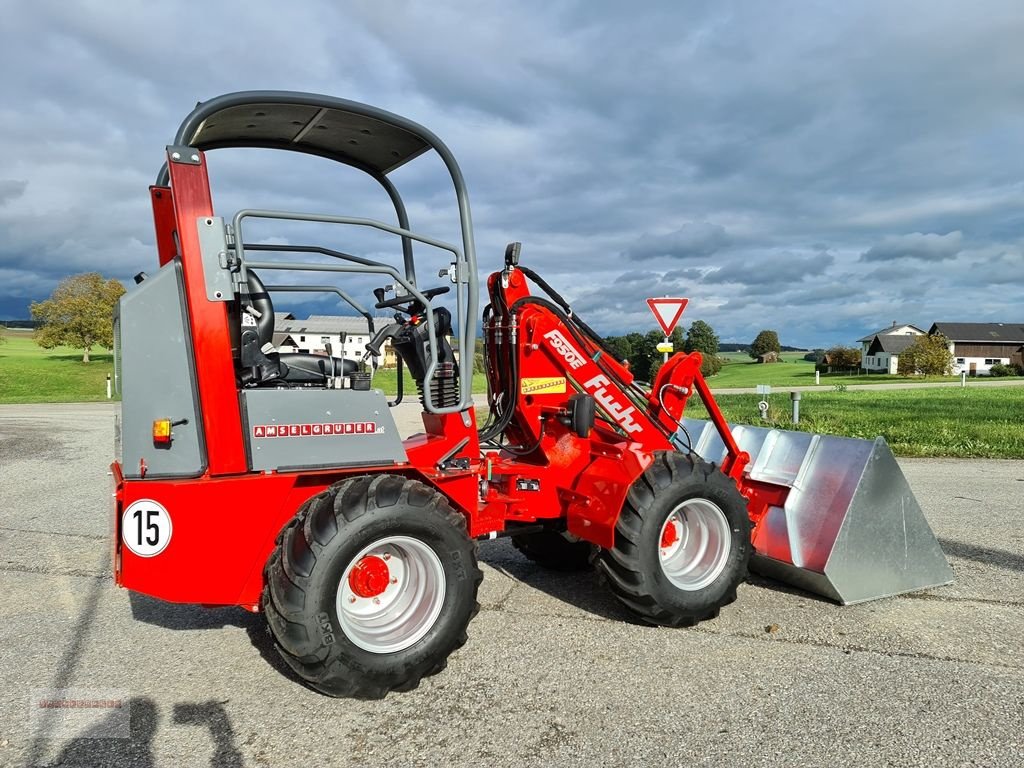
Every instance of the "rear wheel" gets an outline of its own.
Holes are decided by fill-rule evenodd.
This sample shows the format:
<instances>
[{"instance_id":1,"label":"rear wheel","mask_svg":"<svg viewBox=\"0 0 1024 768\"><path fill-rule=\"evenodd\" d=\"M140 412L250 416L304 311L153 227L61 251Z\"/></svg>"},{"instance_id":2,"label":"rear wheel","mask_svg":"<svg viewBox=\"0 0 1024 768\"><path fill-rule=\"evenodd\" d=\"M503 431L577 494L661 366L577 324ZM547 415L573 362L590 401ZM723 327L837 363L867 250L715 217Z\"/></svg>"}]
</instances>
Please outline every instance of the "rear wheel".
<instances>
[{"instance_id":1,"label":"rear wheel","mask_svg":"<svg viewBox=\"0 0 1024 768\"><path fill-rule=\"evenodd\" d=\"M263 605L277 648L288 665L312 687L328 695L378 699L392 690L411 690L423 677L443 670L451 653L465 643L467 624L478 610L477 591L482 575L476 564L475 543L467 537L465 521L440 493L420 482L393 475L362 476L344 481L311 498L283 531L267 565Z\"/></svg>"},{"instance_id":2,"label":"rear wheel","mask_svg":"<svg viewBox=\"0 0 1024 768\"><path fill-rule=\"evenodd\" d=\"M714 466L695 457L673 452L658 453L654 462L631 487L616 526L614 548L600 551L597 565L617 598L643 621L664 626L687 626L717 616L721 607L735 601L737 586L744 580L752 548L746 502L733 481Z\"/></svg>"},{"instance_id":3,"label":"rear wheel","mask_svg":"<svg viewBox=\"0 0 1024 768\"><path fill-rule=\"evenodd\" d=\"M593 547L588 542L568 539L561 532L545 530L527 534L512 535L512 542L516 549L530 560L546 568L559 571L570 571L589 569Z\"/></svg>"}]
</instances>

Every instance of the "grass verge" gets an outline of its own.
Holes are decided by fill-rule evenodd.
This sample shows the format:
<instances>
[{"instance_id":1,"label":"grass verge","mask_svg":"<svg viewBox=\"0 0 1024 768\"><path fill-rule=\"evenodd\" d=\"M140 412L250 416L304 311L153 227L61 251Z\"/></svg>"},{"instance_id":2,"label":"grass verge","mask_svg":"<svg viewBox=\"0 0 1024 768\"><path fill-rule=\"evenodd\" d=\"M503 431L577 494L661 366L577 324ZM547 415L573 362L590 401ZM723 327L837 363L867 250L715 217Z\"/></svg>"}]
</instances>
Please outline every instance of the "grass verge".
<instances>
[{"instance_id":1,"label":"grass verge","mask_svg":"<svg viewBox=\"0 0 1024 768\"><path fill-rule=\"evenodd\" d=\"M708 380L713 389L753 387L759 384L766 384L774 386L815 386L815 365L802 359L804 352L783 352L779 363L761 364L752 360L744 353L726 353L722 355L724 365L719 373ZM908 377L884 374L824 374L820 376L820 385L841 385L882 383L891 384L929 382L954 382L959 380L959 376L916 376Z\"/></svg>"},{"instance_id":2,"label":"grass verge","mask_svg":"<svg viewBox=\"0 0 1024 768\"><path fill-rule=\"evenodd\" d=\"M716 399L729 422L868 439L882 435L897 456L1024 459L1024 387L992 388L940 388L882 391L804 392L800 404L800 425L791 425L791 403L788 394L769 395L769 422L761 422L757 409L758 395L720 395ZM685 416L707 419L707 412L698 398L692 398Z\"/></svg>"},{"instance_id":3,"label":"grass verge","mask_svg":"<svg viewBox=\"0 0 1024 768\"><path fill-rule=\"evenodd\" d=\"M81 362L82 352L67 347L45 350L36 345L30 332L8 329L5 334L5 342L0 344L0 403L81 402L106 400L106 377L113 372L112 355L96 347L91 354L91 360L87 365Z\"/></svg>"}]
</instances>

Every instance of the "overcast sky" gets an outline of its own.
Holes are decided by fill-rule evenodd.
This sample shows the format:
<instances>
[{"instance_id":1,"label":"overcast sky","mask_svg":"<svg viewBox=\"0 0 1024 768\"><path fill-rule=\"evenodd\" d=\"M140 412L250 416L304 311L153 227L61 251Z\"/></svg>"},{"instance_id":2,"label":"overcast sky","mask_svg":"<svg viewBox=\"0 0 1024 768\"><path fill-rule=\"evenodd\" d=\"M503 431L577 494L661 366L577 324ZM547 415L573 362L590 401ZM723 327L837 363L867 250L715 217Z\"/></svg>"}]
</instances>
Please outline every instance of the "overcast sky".
<instances>
[{"instance_id":1,"label":"overcast sky","mask_svg":"<svg viewBox=\"0 0 1024 768\"><path fill-rule=\"evenodd\" d=\"M153 3L0 0L0 318L27 318L29 301L45 298L62 276L91 269L122 279L156 266L148 190L178 123L199 99L244 89L309 90L368 102L420 121L442 137L458 157L469 185L481 273L497 270L506 241L523 241L523 262L545 275L595 328L607 334L655 328L643 298L677 294L691 298L684 320L705 319L725 341L750 341L760 328L776 328L784 344L817 346L848 342L891 322L1024 321L1024 7L1018 2L708 2L401 2L371 1ZM256 205L388 218L384 195L350 170L309 158L270 158L267 152L220 150L209 155L218 214ZM413 228L454 240L454 206L439 163L425 157L393 174L409 201ZM379 254L389 244L327 231L336 246ZM298 315L335 311L329 301L288 305ZM269 229L259 235L295 239Z\"/></svg>"}]
</instances>

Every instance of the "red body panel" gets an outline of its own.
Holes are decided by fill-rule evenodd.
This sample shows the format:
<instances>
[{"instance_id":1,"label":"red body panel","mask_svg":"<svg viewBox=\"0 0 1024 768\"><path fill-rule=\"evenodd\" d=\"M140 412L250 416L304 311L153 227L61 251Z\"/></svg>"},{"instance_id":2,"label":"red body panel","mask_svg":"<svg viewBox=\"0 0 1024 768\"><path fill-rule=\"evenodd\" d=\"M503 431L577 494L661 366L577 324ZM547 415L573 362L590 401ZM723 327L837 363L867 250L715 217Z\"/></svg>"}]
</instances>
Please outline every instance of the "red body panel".
<instances>
[{"instance_id":1,"label":"red body panel","mask_svg":"<svg viewBox=\"0 0 1024 768\"><path fill-rule=\"evenodd\" d=\"M170 188L165 187L151 186L150 191L153 211L158 259L161 267L171 261L177 254L177 247L175 239L176 225L173 196Z\"/></svg>"},{"instance_id":2,"label":"red body panel","mask_svg":"<svg viewBox=\"0 0 1024 768\"><path fill-rule=\"evenodd\" d=\"M173 192L175 227L180 245L185 286L206 448L209 474L214 476L247 472L247 467L238 395L233 364L226 302L207 299L204 271L201 261L197 219L213 215L209 184L204 156L199 152L200 164L179 163L167 158Z\"/></svg>"}]
</instances>

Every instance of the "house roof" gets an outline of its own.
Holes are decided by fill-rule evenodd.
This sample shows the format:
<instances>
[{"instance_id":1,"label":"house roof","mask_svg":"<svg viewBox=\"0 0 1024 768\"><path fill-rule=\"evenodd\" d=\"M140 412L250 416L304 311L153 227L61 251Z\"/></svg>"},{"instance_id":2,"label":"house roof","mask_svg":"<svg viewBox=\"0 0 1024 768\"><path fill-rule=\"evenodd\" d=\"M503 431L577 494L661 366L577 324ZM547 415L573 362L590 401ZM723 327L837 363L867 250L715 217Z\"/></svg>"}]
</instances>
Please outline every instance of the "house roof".
<instances>
[{"instance_id":1,"label":"house roof","mask_svg":"<svg viewBox=\"0 0 1024 768\"><path fill-rule=\"evenodd\" d=\"M348 316L313 315L304 320L293 319L285 321L275 327L276 332L292 334L318 333L329 334L356 334L365 335L368 331L367 321L364 317ZM375 318L375 326L379 329L391 321L388 317Z\"/></svg>"},{"instance_id":2,"label":"house roof","mask_svg":"<svg viewBox=\"0 0 1024 768\"><path fill-rule=\"evenodd\" d=\"M294 346L294 341L289 333L285 332L279 332L275 331L272 337L272 345L276 348L287 342L287 345Z\"/></svg>"},{"instance_id":3,"label":"house roof","mask_svg":"<svg viewBox=\"0 0 1024 768\"><path fill-rule=\"evenodd\" d=\"M928 334L940 333L951 341L957 342L992 343L1001 344L1024 343L1024 323L951 323L941 322L932 324Z\"/></svg>"},{"instance_id":4,"label":"house roof","mask_svg":"<svg viewBox=\"0 0 1024 768\"><path fill-rule=\"evenodd\" d=\"M908 327L917 331L921 334L924 334L924 331L916 326L907 323L901 324L894 322L892 325L871 333L857 340L858 343L871 342L876 336L883 335L893 335L896 329L904 327ZM904 334L894 334L897 335L906 335Z\"/></svg>"},{"instance_id":5,"label":"house roof","mask_svg":"<svg viewBox=\"0 0 1024 768\"><path fill-rule=\"evenodd\" d=\"M897 355L901 353L913 344L917 339L916 335L900 334L880 334L875 336L867 352L871 355L881 352Z\"/></svg>"}]
</instances>

